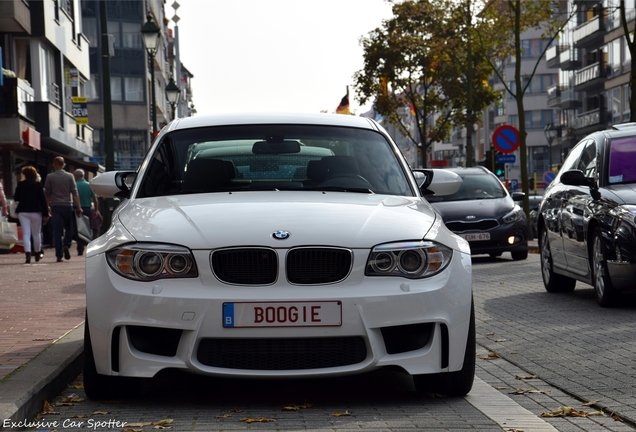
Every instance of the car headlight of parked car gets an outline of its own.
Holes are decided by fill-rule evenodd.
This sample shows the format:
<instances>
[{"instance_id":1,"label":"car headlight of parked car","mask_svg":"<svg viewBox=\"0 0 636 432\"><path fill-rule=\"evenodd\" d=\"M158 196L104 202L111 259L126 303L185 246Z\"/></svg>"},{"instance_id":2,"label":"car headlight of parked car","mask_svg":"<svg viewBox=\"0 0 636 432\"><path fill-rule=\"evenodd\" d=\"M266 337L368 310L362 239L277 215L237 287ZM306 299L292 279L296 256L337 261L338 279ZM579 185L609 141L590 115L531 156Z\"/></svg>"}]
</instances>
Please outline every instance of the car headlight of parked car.
<instances>
[{"instance_id":1,"label":"car headlight of parked car","mask_svg":"<svg viewBox=\"0 0 636 432\"><path fill-rule=\"evenodd\" d=\"M433 241L416 241L414 242L401 242L379 245L373 248L368 260L365 275L370 276L400 276L413 279L429 277L439 273L449 264L452 256L452 249Z\"/></svg>"},{"instance_id":2,"label":"car headlight of parked car","mask_svg":"<svg viewBox=\"0 0 636 432\"><path fill-rule=\"evenodd\" d=\"M502 218L505 223L511 223L516 222L522 219L523 217L523 212L519 205L515 204L515 205L512 211L507 214Z\"/></svg>"},{"instance_id":3,"label":"car headlight of parked car","mask_svg":"<svg viewBox=\"0 0 636 432\"><path fill-rule=\"evenodd\" d=\"M198 275L196 266L190 251L186 248L172 245L145 243L136 243L122 246L111 250L106 254L108 263L115 272L126 278L141 281L151 281L168 278L192 278Z\"/></svg>"},{"instance_id":4,"label":"car headlight of parked car","mask_svg":"<svg viewBox=\"0 0 636 432\"><path fill-rule=\"evenodd\" d=\"M618 218L626 221L635 226L636 226L636 205L622 205L616 207L613 211L614 215Z\"/></svg>"}]
</instances>

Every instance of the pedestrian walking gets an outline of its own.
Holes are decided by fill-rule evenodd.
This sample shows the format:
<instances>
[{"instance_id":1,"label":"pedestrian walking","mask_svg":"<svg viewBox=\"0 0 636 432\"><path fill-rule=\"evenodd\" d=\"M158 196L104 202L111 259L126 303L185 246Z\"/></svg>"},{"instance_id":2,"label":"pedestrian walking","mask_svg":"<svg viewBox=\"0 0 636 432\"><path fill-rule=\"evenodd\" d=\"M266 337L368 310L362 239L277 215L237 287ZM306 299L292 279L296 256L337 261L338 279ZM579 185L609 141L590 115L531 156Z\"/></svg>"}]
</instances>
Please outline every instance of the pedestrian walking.
<instances>
[{"instance_id":1,"label":"pedestrian walking","mask_svg":"<svg viewBox=\"0 0 636 432\"><path fill-rule=\"evenodd\" d=\"M9 216L9 209L4 191L2 183L0 181L0 209L1 213L0 216L5 217Z\"/></svg>"},{"instance_id":2,"label":"pedestrian walking","mask_svg":"<svg viewBox=\"0 0 636 432\"><path fill-rule=\"evenodd\" d=\"M50 210L52 221L52 233L57 262L62 262L62 256L67 260L71 258L70 253L70 249L74 233L73 208L73 201L76 205L76 209L78 216L82 216L82 211L76 184L74 177L71 173L64 171L65 162L63 157L57 156L53 161L54 172L47 175L45 182L45 194Z\"/></svg>"},{"instance_id":3,"label":"pedestrian walking","mask_svg":"<svg viewBox=\"0 0 636 432\"><path fill-rule=\"evenodd\" d=\"M97 198L90 186L89 182L85 180L85 172L81 169L76 169L73 174L75 179L83 214L87 216L91 222L91 238L93 238L92 231L92 222L93 218L101 217L99 210L99 203ZM78 237L76 241L77 243L77 250L78 256L83 255L87 243ZM91 205L95 206L93 212Z\"/></svg>"},{"instance_id":4,"label":"pedestrian walking","mask_svg":"<svg viewBox=\"0 0 636 432\"><path fill-rule=\"evenodd\" d=\"M24 166L21 171L25 179L19 182L14 193L14 199L18 204L16 210L22 228L23 246L25 253L25 263L30 264L32 255L37 263L43 256L42 249L42 221L47 222L50 216L47 202L45 196L43 187L39 179L38 173L36 168L32 166ZM30 241L33 237L33 243Z\"/></svg>"}]
</instances>

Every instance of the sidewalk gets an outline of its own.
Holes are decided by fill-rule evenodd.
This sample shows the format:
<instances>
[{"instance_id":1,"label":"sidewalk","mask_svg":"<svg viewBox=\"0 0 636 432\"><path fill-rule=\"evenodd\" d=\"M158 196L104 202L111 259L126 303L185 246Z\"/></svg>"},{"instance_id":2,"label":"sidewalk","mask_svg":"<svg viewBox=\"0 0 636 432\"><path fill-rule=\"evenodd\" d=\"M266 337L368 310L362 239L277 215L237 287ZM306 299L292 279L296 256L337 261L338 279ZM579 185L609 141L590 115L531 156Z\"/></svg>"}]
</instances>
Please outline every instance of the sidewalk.
<instances>
[{"instance_id":1,"label":"sidewalk","mask_svg":"<svg viewBox=\"0 0 636 432\"><path fill-rule=\"evenodd\" d=\"M0 254L0 420L31 418L42 410L42 401L56 394L81 371L80 358L83 340L83 325L85 310L85 256L78 256L73 244L70 260L56 263L54 248L45 249L43 259L38 263L24 264L25 257L24 253L12 254Z\"/></svg>"}]
</instances>

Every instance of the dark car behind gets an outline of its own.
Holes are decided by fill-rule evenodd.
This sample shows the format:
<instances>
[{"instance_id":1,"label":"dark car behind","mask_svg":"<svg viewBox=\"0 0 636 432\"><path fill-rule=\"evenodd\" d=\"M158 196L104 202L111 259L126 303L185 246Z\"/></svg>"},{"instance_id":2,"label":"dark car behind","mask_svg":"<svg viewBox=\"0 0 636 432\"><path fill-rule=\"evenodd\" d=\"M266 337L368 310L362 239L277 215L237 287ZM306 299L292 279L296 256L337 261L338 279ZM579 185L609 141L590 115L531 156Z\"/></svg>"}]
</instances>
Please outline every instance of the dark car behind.
<instances>
[{"instance_id":1,"label":"dark car behind","mask_svg":"<svg viewBox=\"0 0 636 432\"><path fill-rule=\"evenodd\" d=\"M523 193L515 193L511 196L497 177L484 167L473 167L471 168L448 168L462 177L463 183L459 190L454 194L440 197L432 196L426 196L429 201L441 215L448 228L468 241L473 255L482 254L488 254L493 257L499 256L506 252L510 252L513 260L519 260L526 259L528 254L527 221L526 216L521 207L514 202L523 200Z\"/></svg>"}]
</instances>

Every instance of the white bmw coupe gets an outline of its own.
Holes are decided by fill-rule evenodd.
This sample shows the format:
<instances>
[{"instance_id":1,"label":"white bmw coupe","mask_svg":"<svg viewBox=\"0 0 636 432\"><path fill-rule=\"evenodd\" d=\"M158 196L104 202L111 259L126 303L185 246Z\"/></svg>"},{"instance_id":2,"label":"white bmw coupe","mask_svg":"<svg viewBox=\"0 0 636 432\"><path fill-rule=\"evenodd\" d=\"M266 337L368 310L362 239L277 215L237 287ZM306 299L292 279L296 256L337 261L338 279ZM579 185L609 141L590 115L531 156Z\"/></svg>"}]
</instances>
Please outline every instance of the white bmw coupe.
<instances>
[{"instance_id":1,"label":"white bmw coupe","mask_svg":"<svg viewBox=\"0 0 636 432\"><path fill-rule=\"evenodd\" d=\"M442 170L412 171L385 130L371 119L342 115L263 114L181 118L162 129L137 172L105 172L90 183L97 196L121 198L108 231L89 245L86 257L86 318L84 380L86 394L93 399L124 397L133 394L141 381L168 367L211 376L246 378L320 377L363 373L385 367L398 368L413 376L417 391L463 396L472 388L475 364L475 328L472 295L471 256L468 243L448 230L424 195L454 193L462 183L458 175Z\"/></svg>"}]
</instances>

